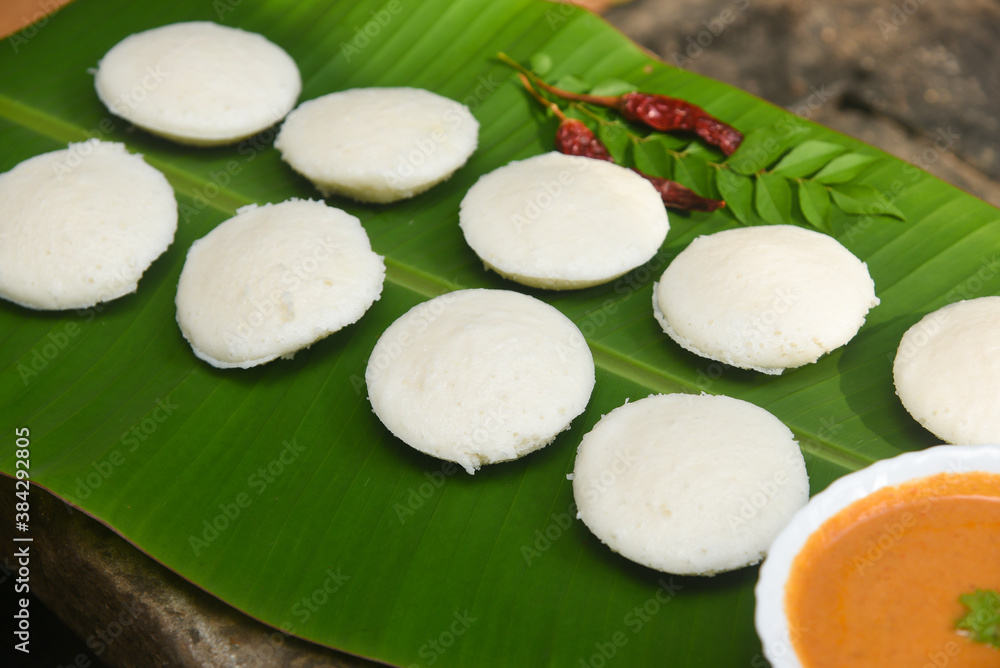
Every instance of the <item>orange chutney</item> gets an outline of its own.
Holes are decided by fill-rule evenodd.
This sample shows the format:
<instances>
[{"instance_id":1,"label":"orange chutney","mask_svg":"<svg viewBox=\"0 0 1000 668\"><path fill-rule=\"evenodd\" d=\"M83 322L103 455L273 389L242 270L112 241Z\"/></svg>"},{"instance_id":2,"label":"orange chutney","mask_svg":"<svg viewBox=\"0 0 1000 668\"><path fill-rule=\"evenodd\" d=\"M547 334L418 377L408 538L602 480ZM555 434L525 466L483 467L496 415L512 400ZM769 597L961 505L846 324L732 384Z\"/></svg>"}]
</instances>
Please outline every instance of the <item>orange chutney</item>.
<instances>
[{"instance_id":1,"label":"orange chutney","mask_svg":"<svg viewBox=\"0 0 1000 668\"><path fill-rule=\"evenodd\" d=\"M1000 474L976 472L962 474L944 473L881 489L841 510L814 532L794 559L786 588L785 605L793 646L804 668L999 668L1000 650L959 635L954 625L967 611L958 598L977 589L1000 589Z\"/></svg>"}]
</instances>

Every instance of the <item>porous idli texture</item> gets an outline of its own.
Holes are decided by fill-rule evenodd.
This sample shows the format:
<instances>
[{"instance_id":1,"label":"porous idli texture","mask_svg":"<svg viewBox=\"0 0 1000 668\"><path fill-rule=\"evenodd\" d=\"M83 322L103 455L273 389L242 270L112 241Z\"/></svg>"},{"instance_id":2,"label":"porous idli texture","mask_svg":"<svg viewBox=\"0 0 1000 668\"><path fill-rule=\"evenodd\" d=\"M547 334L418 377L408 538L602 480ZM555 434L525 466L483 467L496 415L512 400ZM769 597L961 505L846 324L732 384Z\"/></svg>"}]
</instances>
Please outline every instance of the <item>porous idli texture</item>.
<instances>
[{"instance_id":1,"label":"porous idli texture","mask_svg":"<svg viewBox=\"0 0 1000 668\"><path fill-rule=\"evenodd\" d=\"M194 243L189 250L178 283L176 302L178 326L197 356L218 368L247 368L287 356L359 320L381 294L385 273L383 258L372 251L367 233L356 217L321 202L295 199L276 204L252 205L238 209L237 214Z\"/></svg>"},{"instance_id":2,"label":"porous idli texture","mask_svg":"<svg viewBox=\"0 0 1000 668\"><path fill-rule=\"evenodd\" d=\"M294 106L301 91L301 78L294 60L281 48L258 34L209 22L198 21L171 24L130 35L111 48L100 61L95 76L95 87L99 98L111 112L150 132L181 143L206 146L231 143L258 133L280 121Z\"/></svg>"},{"instance_id":3,"label":"porous idli texture","mask_svg":"<svg viewBox=\"0 0 1000 668\"><path fill-rule=\"evenodd\" d=\"M652 396L618 407L603 417L581 441L573 469L572 484L579 517L598 538L616 552L633 561L661 571L689 575L710 575L759 562L778 533L808 500L808 479L803 458L790 430L769 412L747 402L723 396L673 394Z\"/></svg>"},{"instance_id":4,"label":"porous idli texture","mask_svg":"<svg viewBox=\"0 0 1000 668\"><path fill-rule=\"evenodd\" d=\"M447 179L467 161L478 145L479 124L466 106L424 89L404 87L373 87L332 93L304 102L288 115L275 142L285 162L312 182L324 196L340 195L364 202L387 203L412 197Z\"/></svg>"},{"instance_id":5,"label":"porous idli texture","mask_svg":"<svg viewBox=\"0 0 1000 668\"><path fill-rule=\"evenodd\" d=\"M463 198L460 209L460 226L467 242L489 269L521 284L548 289L577 289L608 282L652 259L664 241L669 229L668 217L659 194L647 180L632 171L605 161L553 152L510 163L482 176Z\"/></svg>"},{"instance_id":6,"label":"porous idli texture","mask_svg":"<svg viewBox=\"0 0 1000 668\"><path fill-rule=\"evenodd\" d=\"M369 399L376 415L392 434L416 450L463 466L470 474L483 465L517 458L547 445L585 410L595 383L594 359L578 327L554 307L524 294L502 290L472 289L448 293L413 307L383 332L372 353L365 373Z\"/></svg>"},{"instance_id":7,"label":"porous idli texture","mask_svg":"<svg viewBox=\"0 0 1000 668\"><path fill-rule=\"evenodd\" d=\"M906 331L901 340L894 360L893 374L896 391L904 407L923 426L949 444L1000 444L1000 296L987 296L953 303L928 314Z\"/></svg>"},{"instance_id":8,"label":"porous idli texture","mask_svg":"<svg viewBox=\"0 0 1000 668\"><path fill-rule=\"evenodd\" d=\"M86 308L136 291L141 275L173 242L178 215L174 192L164 175L121 144L94 139L27 159L0 176L0 297L29 308L58 310Z\"/></svg>"},{"instance_id":9,"label":"porous idli texture","mask_svg":"<svg viewBox=\"0 0 1000 668\"><path fill-rule=\"evenodd\" d=\"M772 374L817 361L824 354L848 343L864 323L868 311L879 303L867 266L836 240L828 235L791 225L770 225L728 230L697 238L669 264L653 290L653 313L665 332L678 344L691 352L732 366Z\"/></svg>"}]
</instances>

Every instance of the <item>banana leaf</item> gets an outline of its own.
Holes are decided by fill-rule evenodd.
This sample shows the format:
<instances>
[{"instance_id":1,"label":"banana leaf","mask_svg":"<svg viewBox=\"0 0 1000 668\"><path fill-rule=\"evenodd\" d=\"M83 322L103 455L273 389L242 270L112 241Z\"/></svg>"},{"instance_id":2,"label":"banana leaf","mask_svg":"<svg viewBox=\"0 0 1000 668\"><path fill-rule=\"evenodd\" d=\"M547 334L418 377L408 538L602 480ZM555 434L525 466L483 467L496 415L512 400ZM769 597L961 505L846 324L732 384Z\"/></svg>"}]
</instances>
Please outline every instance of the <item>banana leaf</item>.
<instances>
[{"instance_id":1,"label":"banana leaf","mask_svg":"<svg viewBox=\"0 0 1000 668\"><path fill-rule=\"evenodd\" d=\"M601 416L626 401L657 392L719 392L753 402L781 418L800 438L814 494L838 477L873 461L937 442L905 413L894 394L890 365L901 335L925 313L957 299L1000 293L1000 211L869 146L805 121L742 91L659 62L597 17L577 8L534 0L176 0L149 4L122 0L80 0L8 39L0 54L0 172L31 156L91 137L123 142L165 173L177 192L181 220L175 242L144 276L136 293L88 310L43 313L0 303L0 416L6 435L0 470L16 476L15 428L30 431L30 479L112 528L144 552L218 598L284 632L394 665L651 666L765 665L752 623L756 567L708 578L670 576L641 567L609 551L576 519L570 482L576 445ZM757 166L721 183L738 204L710 214L671 214L672 232L654 260L607 285L565 293L520 288L487 271L464 242L457 223L459 201L480 175L508 162L551 150L556 121L542 114L495 55L502 51L521 63L547 61L550 81L569 76L593 83L610 80L690 100L747 133L794 125L790 141L756 142L771 165L793 146L813 141L782 166L795 176L816 153L877 157L861 173L858 159L834 175L882 196L900 216L861 216L832 207L829 230L870 267L881 300L854 341L816 363L772 377L712 363L676 347L651 317L652 282L694 237L756 220L748 182ZM287 359L249 370L218 370L196 360L175 324L173 296L187 248L243 205L319 196L279 159L270 130L233 146L191 149L156 138L109 114L94 95L92 69L107 50L132 32L184 20L210 20L261 33L287 50L301 67L304 99L356 86L420 86L467 104L481 123L480 148L451 180L409 201L377 207L329 199L360 218L389 269L383 296L360 322ZM468 287L520 289L554 305L582 327L596 359L598 382L588 409L553 444L516 462L490 466L473 476L407 447L387 433L369 408L362 375L377 337L394 319L425 298ZM817 218L831 208L814 186L797 186L791 205L806 197L806 217Z\"/></svg>"}]
</instances>

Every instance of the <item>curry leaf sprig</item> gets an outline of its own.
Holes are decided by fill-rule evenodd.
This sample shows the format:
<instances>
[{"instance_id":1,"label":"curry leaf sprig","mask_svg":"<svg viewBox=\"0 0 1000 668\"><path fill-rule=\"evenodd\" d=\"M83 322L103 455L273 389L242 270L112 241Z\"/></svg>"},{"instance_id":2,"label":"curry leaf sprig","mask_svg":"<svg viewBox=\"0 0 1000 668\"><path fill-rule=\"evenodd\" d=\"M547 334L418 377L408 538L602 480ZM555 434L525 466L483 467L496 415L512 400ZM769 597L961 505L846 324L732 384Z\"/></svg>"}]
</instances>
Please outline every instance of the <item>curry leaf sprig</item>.
<instances>
[{"instance_id":1,"label":"curry leaf sprig","mask_svg":"<svg viewBox=\"0 0 1000 668\"><path fill-rule=\"evenodd\" d=\"M806 225L832 233L835 214L848 219L863 217L906 219L890 198L869 184L858 183L855 179L881 161L876 155L854 151L843 145L807 138L807 124L796 116L748 132L735 151L726 151L697 135L651 132L603 105L588 104L587 99L622 97L637 90L635 84L612 78L593 85L569 74L548 85L541 79L554 66L547 54L535 54L528 69L501 54L501 60L539 84L541 91L559 90L563 95L551 95L547 100L566 115L596 126L595 133L616 163L629 166L647 174L670 180L709 196L725 200L727 210L740 224L791 223Z\"/></svg>"}]
</instances>

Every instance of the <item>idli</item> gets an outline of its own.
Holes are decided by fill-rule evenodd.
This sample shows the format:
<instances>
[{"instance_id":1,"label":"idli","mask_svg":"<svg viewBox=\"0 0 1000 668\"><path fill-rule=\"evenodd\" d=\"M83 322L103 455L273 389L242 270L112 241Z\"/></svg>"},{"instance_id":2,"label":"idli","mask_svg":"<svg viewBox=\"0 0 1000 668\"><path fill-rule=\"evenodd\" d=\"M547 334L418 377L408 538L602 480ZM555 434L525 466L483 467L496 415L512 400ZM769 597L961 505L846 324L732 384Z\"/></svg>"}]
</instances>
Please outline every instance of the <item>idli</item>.
<instances>
[{"instance_id":1,"label":"idli","mask_svg":"<svg viewBox=\"0 0 1000 668\"><path fill-rule=\"evenodd\" d=\"M131 35L112 47L101 60L96 71L95 85L98 96L111 112L150 132L181 143L206 146L231 143L258 133L279 121L293 108L301 90L301 78L296 64L284 50L258 34L209 22L197 21L171 24Z\"/></svg>"},{"instance_id":2,"label":"idli","mask_svg":"<svg viewBox=\"0 0 1000 668\"><path fill-rule=\"evenodd\" d=\"M460 464L471 474L482 465L514 459L547 445L585 409L595 383L595 368L591 353L578 327L555 308L533 297L506 290L469 289L448 293L415 306L386 329L374 347L365 373L369 396L374 412L392 434L420 452Z\"/></svg>"},{"instance_id":3,"label":"idli","mask_svg":"<svg viewBox=\"0 0 1000 668\"><path fill-rule=\"evenodd\" d=\"M868 311L879 303L867 266L831 236L791 225L771 225L728 230L698 237L671 262L654 288L653 313L665 332L682 347L701 356L737 367L772 374L817 361L822 355L849 342L864 323Z\"/></svg>"},{"instance_id":4,"label":"idli","mask_svg":"<svg viewBox=\"0 0 1000 668\"><path fill-rule=\"evenodd\" d=\"M277 204L244 206L231 218L194 243L189 250L179 280L176 297L177 322L196 356L219 368L247 368L287 356L360 319L381 294L385 272L383 258L372 251L367 234L356 217L316 201L294 199Z\"/></svg>"},{"instance_id":5,"label":"idli","mask_svg":"<svg viewBox=\"0 0 1000 668\"><path fill-rule=\"evenodd\" d=\"M146 163L140 155L130 154L123 144L91 140L30 158L0 176L0 297L29 308L58 310L84 308L135 292L142 274L172 243L177 225L177 205L173 190L161 172Z\"/></svg>"},{"instance_id":6,"label":"idli","mask_svg":"<svg viewBox=\"0 0 1000 668\"><path fill-rule=\"evenodd\" d=\"M510 163L482 176L465 195L460 205L460 226L467 242L487 267L512 280L528 286L552 289L577 289L607 282L649 261L663 244L669 228L668 217L658 192L645 178L630 170L608 162L553 152Z\"/></svg>"},{"instance_id":7,"label":"idli","mask_svg":"<svg viewBox=\"0 0 1000 668\"><path fill-rule=\"evenodd\" d=\"M671 394L650 396L621 406L604 416L580 442L571 482L579 517L603 543L630 560L661 571L685 575L710 575L759 562L778 533L808 500L809 486L804 460L790 430L774 416L751 403L723 396Z\"/></svg>"},{"instance_id":8,"label":"idli","mask_svg":"<svg viewBox=\"0 0 1000 668\"><path fill-rule=\"evenodd\" d=\"M1000 443L1000 296L987 296L951 304L926 315L903 335L894 360L893 373L896 392L905 408L920 424L946 442L976 444Z\"/></svg>"},{"instance_id":9,"label":"idli","mask_svg":"<svg viewBox=\"0 0 1000 668\"><path fill-rule=\"evenodd\" d=\"M341 195L363 202L386 203L412 197L447 179L468 160L477 147L479 124L466 106L424 89L397 87L353 89L329 94L304 102L288 115L275 142L285 162L313 183L324 196Z\"/></svg>"}]
</instances>

